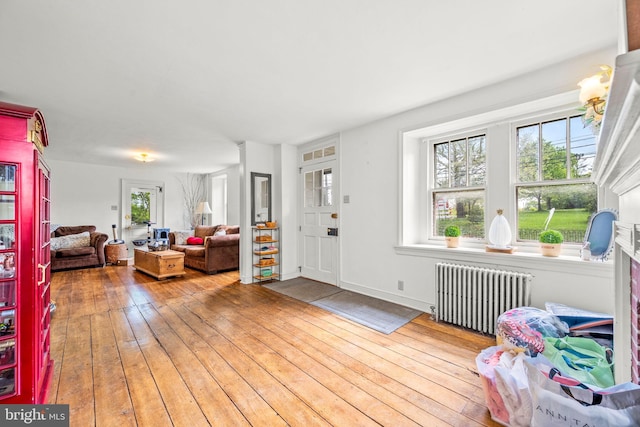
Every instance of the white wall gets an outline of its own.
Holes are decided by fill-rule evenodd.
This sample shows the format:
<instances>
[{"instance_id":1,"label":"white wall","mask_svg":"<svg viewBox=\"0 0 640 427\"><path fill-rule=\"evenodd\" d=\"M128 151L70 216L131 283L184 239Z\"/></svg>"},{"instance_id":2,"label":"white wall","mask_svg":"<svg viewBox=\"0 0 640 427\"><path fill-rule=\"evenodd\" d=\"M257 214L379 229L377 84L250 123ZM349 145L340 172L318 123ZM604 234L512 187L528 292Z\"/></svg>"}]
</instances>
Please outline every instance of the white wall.
<instances>
[{"instance_id":1,"label":"white wall","mask_svg":"<svg viewBox=\"0 0 640 427\"><path fill-rule=\"evenodd\" d=\"M135 168L125 168L52 160L46 160L46 151L44 157L51 169L51 220L52 224L71 225L95 225L98 231L104 232L112 236L112 224L117 224L118 231L121 232L121 178L164 181L165 223L157 225L173 229L183 229L187 227L183 222L182 208L183 204L183 193L177 174L168 174L161 169L148 168L143 164ZM111 206L116 206L118 210L112 210Z\"/></svg>"},{"instance_id":2,"label":"white wall","mask_svg":"<svg viewBox=\"0 0 640 427\"><path fill-rule=\"evenodd\" d=\"M241 206L240 221L241 234L240 241L240 279L242 283L249 283L253 282L252 252L251 217L251 173L254 172L272 174L272 199L281 196L273 194L274 190L274 162L275 148L273 145L265 144L249 141L245 141L239 145L240 151L240 202ZM272 216L274 215L272 206ZM278 220L275 216L273 219Z\"/></svg>"},{"instance_id":3,"label":"white wall","mask_svg":"<svg viewBox=\"0 0 640 427\"><path fill-rule=\"evenodd\" d=\"M299 175L297 171L297 147L283 144L275 147L275 172L273 181L274 187L274 207L273 214L280 227L280 272L282 281L299 276L298 264L298 230L297 226L298 216L297 204Z\"/></svg>"},{"instance_id":4,"label":"white wall","mask_svg":"<svg viewBox=\"0 0 640 427\"><path fill-rule=\"evenodd\" d=\"M435 261L451 259L451 253L443 249L424 252L398 250L400 216L401 168L400 153L401 133L406 130L447 122L575 90L577 82L601 63L613 63L615 48L598 52L588 57L580 57L526 76L426 106L341 133L341 194L350 195L350 204L343 204L340 223L341 239L340 283L342 287L425 310L435 302ZM613 313L613 298L611 285L613 274L611 265L582 265L568 260L550 264L551 260L522 256L507 258L503 255L488 257L484 253L471 251L461 255L462 259L508 269L531 272L534 276L532 300L534 305L539 306L549 300L595 310ZM398 291L398 280L404 281L404 291ZM501 203L492 199L491 204Z\"/></svg>"}]
</instances>

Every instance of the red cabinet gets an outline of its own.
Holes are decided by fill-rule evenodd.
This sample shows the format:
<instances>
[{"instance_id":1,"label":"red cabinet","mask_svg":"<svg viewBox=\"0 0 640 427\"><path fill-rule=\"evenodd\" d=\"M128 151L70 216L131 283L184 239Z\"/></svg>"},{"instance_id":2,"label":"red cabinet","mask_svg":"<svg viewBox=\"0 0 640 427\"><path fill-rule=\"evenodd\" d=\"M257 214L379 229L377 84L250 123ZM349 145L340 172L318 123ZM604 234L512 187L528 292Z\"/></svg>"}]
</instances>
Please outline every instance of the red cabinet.
<instances>
[{"instance_id":1,"label":"red cabinet","mask_svg":"<svg viewBox=\"0 0 640 427\"><path fill-rule=\"evenodd\" d=\"M50 252L49 248L50 226L50 171L41 158L44 149L48 144L44 120L38 109L0 102L0 404L18 403L39 404L46 403L49 386L53 371L53 362L50 357Z\"/></svg>"}]
</instances>

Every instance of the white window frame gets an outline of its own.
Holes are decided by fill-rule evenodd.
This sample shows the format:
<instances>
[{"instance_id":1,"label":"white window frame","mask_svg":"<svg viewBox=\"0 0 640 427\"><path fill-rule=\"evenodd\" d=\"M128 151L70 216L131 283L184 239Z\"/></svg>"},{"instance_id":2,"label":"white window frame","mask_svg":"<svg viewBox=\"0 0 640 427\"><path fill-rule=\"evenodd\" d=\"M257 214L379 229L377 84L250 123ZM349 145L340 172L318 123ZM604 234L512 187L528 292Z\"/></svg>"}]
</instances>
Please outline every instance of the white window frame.
<instances>
[{"instance_id":1,"label":"white window frame","mask_svg":"<svg viewBox=\"0 0 640 427\"><path fill-rule=\"evenodd\" d=\"M485 136L485 162L487 157L487 148L489 141L486 128L479 129L472 129L462 132L438 136L433 138L428 138L423 141L426 146L426 152L428 153L426 157L428 164L427 170L429 171L428 188L428 202L429 206L428 211L429 216L428 220L428 238L431 240L443 240L445 236L437 236L434 232L435 224L433 223L435 215L435 207L433 202L434 194L450 192L479 191L481 190L484 194L484 202L486 206L486 197L487 177L485 172L485 180L484 185L470 185L462 187L435 187L434 153L435 145L446 142L450 142L479 136Z\"/></svg>"},{"instance_id":2,"label":"white window frame","mask_svg":"<svg viewBox=\"0 0 640 427\"><path fill-rule=\"evenodd\" d=\"M516 210L515 190L516 180L515 124L534 123L544 117L555 117L569 110L579 113L576 92L570 92L534 101L465 117L456 117L446 120L405 129L399 132L399 199L398 247L443 247L442 238L432 237L432 213L431 190L434 184L433 171L432 146L423 141L437 141L445 135L461 135L478 132L486 128L486 139L487 173L485 187L485 236L497 209L505 209L505 216L509 222L515 242ZM518 242L518 252L539 252L537 242ZM599 208L605 202L617 202L616 198L609 194L598 193ZM487 241L472 241L465 239L465 246L483 250ZM577 257L578 248L574 252Z\"/></svg>"},{"instance_id":3,"label":"white window frame","mask_svg":"<svg viewBox=\"0 0 640 427\"><path fill-rule=\"evenodd\" d=\"M512 145L514 149L513 158L513 179L512 192L514 195L514 201L513 208L516 214L513 223L512 232L514 241L518 238L518 232L517 197L515 196L518 187L526 187L549 186L557 185L559 186L577 184L585 184L592 183L591 178L569 178L554 180L540 180L528 182L522 182L518 180L518 176L517 135L517 131L519 127L533 125L563 119L569 119L580 114L580 112L574 108L570 108L548 114L534 115L511 122L511 133ZM599 188L597 196L597 209L601 209L603 192ZM529 240L517 241L518 245L533 243L536 247L538 242ZM564 246L570 246L581 247L579 243L564 242ZM568 169L567 174L570 174Z\"/></svg>"}]
</instances>

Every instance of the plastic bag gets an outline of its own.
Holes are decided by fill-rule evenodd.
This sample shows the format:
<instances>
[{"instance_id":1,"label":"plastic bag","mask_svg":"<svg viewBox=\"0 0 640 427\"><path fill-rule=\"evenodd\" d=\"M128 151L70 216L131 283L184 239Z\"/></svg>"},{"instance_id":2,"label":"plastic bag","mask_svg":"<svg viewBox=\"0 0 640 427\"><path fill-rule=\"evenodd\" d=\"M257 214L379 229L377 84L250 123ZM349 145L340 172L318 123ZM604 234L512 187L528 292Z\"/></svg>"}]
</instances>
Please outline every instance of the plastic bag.
<instances>
[{"instance_id":1,"label":"plastic bag","mask_svg":"<svg viewBox=\"0 0 640 427\"><path fill-rule=\"evenodd\" d=\"M561 338L545 338L545 348L543 354L551 363L565 375L584 383L602 388L610 387L614 385L614 381L612 368L612 364L608 359L607 350L594 341L588 338L572 337L565 337Z\"/></svg>"},{"instance_id":2,"label":"plastic bag","mask_svg":"<svg viewBox=\"0 0 640 427\"><path fill-rule=\"evenodd\" d=\"M476 358L476 363L480 377L486 404L490 412L492 418L496 421L505 424L509 425L509 414L506 408L503 400L496 386L495 369L504 350L499 346L492 346L481 351Z\"/></svg>"},{"instance_id":3,"label":"plastic bag","mask_svg":"<svg viewBox=\"0 0 640 427\"><path fill-rule=\"evenodd\" d=\"M540 354L537 358L526 358L525 363L532 401L532 412L531 427L569 426L615 426L625 427L638 426L640 419L640 386L631 383L627 383L597 391L592 390L586 385L569 378L556 376L552 379L548 375L554 371L554 365Z\"/></svg>"},{"instance_id":4,"label":"plastic bag","mask_svg":"<svg viewBox=\"0 0 640 427\"><path fill-rule=\"evenodd\" d=\"M499 363L494 370L496 387L500 395L509 416L509 425L512 427L529 427L531 422L532 414L532 405L531 398L526 370L524 362L530 358L523 353L502 352Z\"/></svg>"},{"instance_id":5,"label":"plastic bag","mask_svg":"<svg viewBox=\"0 0 640 427\"><path fill-rule=\"evenodd\" d=\"M496 327L496 335L497 343L503 346L506 350L526 353L527 355L534 356L544 350L544 337L563 337L569 333L569 327L556 316L546 311L533 307L521 307L512 309L506 311L498 317Z\"/></svg>"}]
</instances>

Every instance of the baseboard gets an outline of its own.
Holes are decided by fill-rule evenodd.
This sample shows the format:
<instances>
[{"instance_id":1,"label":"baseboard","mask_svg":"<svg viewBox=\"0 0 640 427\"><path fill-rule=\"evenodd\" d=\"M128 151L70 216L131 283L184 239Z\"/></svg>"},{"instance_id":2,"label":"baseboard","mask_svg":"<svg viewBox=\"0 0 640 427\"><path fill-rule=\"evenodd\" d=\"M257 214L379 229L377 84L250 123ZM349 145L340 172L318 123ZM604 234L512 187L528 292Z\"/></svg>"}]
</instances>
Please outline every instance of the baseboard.
<instances>
[{"instance_id":1,"label":"baseboard","mask_svg":"<svg viewBox=\"0 0 640 427\"><path fill-rule=\"evenodd\" d=\"M386 301L391 302L428 313L431 313L431 307L435 304L420 300L374 289L368 287L345 281L340 281L340 288L380 299Z\"/></svg>"}]
</instances>

